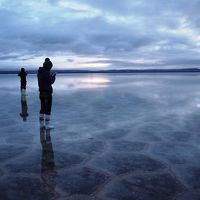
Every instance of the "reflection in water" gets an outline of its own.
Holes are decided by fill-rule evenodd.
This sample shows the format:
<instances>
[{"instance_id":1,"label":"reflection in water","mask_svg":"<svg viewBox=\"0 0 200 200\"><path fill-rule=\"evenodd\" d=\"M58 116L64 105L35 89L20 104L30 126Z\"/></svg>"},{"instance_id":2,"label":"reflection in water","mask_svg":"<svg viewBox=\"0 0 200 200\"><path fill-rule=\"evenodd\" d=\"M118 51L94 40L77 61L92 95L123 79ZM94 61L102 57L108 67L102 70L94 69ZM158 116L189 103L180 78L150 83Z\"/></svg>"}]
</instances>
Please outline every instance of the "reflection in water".
<instances>
[{"instance_id":1,"label":"reflection in water","mask_svg":"<svg viewBox=\"0 0 200 200\"><path fill-rule=\"evenodd\" d=\"M102 76L92 75L86 78L82 78L82 80L80 80L84 83L93 84L106 84L110 82L108 78Z\"/></svg>"},{"instance_id":2,"label":"reflection in water","mask_svg":"<svg viewBox=\"0 0 200 200\"><path fill-rule=\"evenodd\" d=\"M45 128L40 128L40 139L42 147L42 151L41 166L41 178L45 186L53 195L56 195L55 188L56 184L55 180L56 174L54 158L54 155L53 148L51 140L50 129L46 130Z\"/></svg>"},{"instance_id":3,"label":"reflection in water","mask_svg":"<svg viewBox=\"0 0 200 200\"><path fill-rule=\"evenodd\" d=\"M96 74L92 74L88 75L84 75L78 76L72 77L74 76L60 76L59 78L55 84L55 86L56 88L61 90L70 88L77 89L84 89L103 88L108 86L111 81L108 76L104 75Z\"/></svg>"},{"instance_id":4,"label":"reflection in water","mask_svg":"<svg viewBox=\"0 0 200 200\"><path fill-rule=\"evenodd\" d=\"M27 121L28 113L28 108L27 104L26 97L25 95L21 94L21 111L20 115L25 123L26 119Z\"/></svg>"},{"instance_id":5,"label":"reflection in water","mask_svg":"<svg viewBox=\"0 0 200 200\"><path fill-rule=\"evenodd\" d=\"M94 88L107 87L109 82L111 81L107 78L103 76L96 75L92 75L81 79L80 82L80 83L83 87L90 88Z\"/></svg>"},{"instance_id":6,"label":"reflection in water","mask_svg":"<svg viewBox=\"0 0 200 200\"><path fill-rule=\"evenodd\" d=\"M198 108L200 108L200 103L197 103L196 106Z\"/></svg>"}]
</instances>

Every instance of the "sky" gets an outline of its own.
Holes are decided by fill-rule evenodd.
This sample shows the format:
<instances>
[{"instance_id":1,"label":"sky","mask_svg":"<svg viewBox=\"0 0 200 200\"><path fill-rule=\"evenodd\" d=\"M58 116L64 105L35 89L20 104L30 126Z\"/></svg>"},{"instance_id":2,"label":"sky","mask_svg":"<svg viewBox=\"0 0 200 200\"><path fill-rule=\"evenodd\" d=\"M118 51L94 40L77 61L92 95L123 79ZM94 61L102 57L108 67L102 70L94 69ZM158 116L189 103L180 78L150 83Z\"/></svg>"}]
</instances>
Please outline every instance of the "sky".
<instances>
[{"instance_id":1,"label":"sky","mask_svg":"<svg viewBox=\"0 0 200 200\"><path fill-rule=\"evenodd\" d=\"M38 1L32 0L0 0L0 70L11 69L17 69L24 67L27 69L36 69L42 65L45 57L49 57L52 61L55 69L125 69L174 68L185 68L200 67L200 0L116 0L42 0Z\"/></svg>"}]
</instances>

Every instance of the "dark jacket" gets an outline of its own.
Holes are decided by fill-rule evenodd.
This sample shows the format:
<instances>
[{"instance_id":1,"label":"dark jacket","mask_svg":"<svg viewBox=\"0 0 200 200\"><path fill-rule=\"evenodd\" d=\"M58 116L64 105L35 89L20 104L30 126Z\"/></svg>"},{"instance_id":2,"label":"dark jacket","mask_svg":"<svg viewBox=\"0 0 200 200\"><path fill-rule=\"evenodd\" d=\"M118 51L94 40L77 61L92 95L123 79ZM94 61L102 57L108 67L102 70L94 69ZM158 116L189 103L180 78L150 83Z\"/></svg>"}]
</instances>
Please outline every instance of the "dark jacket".
<instances>
[{"instance_id":1,"label":"dark jacket","mask_svg":"<svg viewBox=\"0 0 200 200\"><path fill-rule=\"evenodd\" d=\"M37 76L38 78L38 82L39 90L40 92L44 92L53 93L53 90L52 85L55 81L55 75L52 75L51 71L50 70L50 69L44 67L40 67L38 70Z\"/></svg>"},{"instance_id":2,"label":"dark jacket","mask_svg":"<svg viewBox=\"0 0 200 200\"><path fill-rule=\"evenodd\" d=\"M26 83L26 79L27 73L22 71L21 70L18 74L19 77L20 75L21 81L22 83Z\"/></svg>"}]
</instances>

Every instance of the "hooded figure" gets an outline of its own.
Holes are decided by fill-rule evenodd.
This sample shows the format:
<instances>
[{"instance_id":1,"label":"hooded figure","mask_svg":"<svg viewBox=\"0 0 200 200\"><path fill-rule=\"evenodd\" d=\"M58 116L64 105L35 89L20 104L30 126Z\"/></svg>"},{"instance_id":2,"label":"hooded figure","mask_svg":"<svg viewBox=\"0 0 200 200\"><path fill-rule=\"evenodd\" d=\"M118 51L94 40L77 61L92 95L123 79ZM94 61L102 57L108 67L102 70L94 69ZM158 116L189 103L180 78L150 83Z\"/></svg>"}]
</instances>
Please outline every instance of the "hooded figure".
<instances>
[{"instance_id":1,"label":"hooded figure","mask_svg":"<svg viewBox=\"0 0 200 200\"><path fill-rule=\"evenodd\" d=\"M18 74L19 78L20 76L21 82L21 89L22 95L26 95L25 94L26 90L25 92L26 88L26 82L27 84L26 78L27 74L24 68L21 68L21 70Z\"/></svg>"},{"instance_id":2,"label":"hooded figure","mask_svg":"<svg viewBox=\"0 0 200 200\"><path fill-rule=\"evenodd\" d=\"M43 62L43 67L40 67L38 71L37 78L38 76L38 84L39 88L41 105L40 116L40 123L41 127L45 127L48 129L53 128L53 126L50 126L49 122L50 122L51 109L52 103L52 96L53 90L52 85L55 81L56 74L53 72L51 72L51 69L53 65L49 58L46 58L44 64Z\"/></svg>"},{"instance_id":3,"label":"hooded figure","mask_svg":"<svg viewBox=\"0 0 200 200\"><path fill-rule=\"evenodd\" d=\"M52 84L54 83L55 79L55 73L53 73L52 74L51 69L53 65L49 58L46 58L44 64L43 62L43 67L40 67L38 71L38 79L39 91L42 92L47 92L52 94L53 92Z\"/></svg>"}]
</instances>

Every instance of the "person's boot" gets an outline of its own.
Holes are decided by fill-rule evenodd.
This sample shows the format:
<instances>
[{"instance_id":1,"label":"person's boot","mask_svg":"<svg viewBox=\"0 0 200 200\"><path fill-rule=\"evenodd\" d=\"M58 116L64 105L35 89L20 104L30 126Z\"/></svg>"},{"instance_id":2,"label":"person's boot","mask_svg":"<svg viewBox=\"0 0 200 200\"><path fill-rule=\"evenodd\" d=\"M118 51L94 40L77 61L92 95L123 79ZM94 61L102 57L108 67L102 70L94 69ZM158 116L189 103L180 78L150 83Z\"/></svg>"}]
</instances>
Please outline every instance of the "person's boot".
<instances>
[{"instance_id":1,"label":"person's boot","mask_svg":"<svg viewBox=\"0 0 200 200\"><path fill-rule=\"evenodd\" d=\"M45 121L44 114L40 114L39 118L40 124L40 128L45 128Z\"/></svg>"},{"instance_id":2,"label":"person's boot","mask_svg":"<svg viewBox=\"0 0 200 200\"><path fill-rule=\"evenodd\" d=\"M54 126L50 124L50 115L46 115L45 120L45 128L48 129L54 129Z\"/></svg>"}]
</instances>

